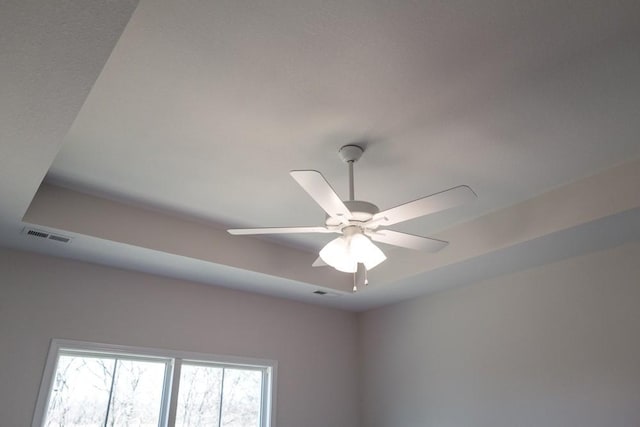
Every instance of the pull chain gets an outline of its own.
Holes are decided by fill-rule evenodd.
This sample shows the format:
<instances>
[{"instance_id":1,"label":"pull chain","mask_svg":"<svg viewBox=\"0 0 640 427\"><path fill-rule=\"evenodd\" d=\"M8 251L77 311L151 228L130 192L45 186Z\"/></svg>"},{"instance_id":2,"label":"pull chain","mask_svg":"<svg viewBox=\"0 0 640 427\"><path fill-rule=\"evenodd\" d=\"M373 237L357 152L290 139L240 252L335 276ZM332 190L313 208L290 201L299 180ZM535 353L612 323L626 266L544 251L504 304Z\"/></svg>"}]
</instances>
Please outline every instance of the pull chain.
<instances>
[{"instance_id":1,"label":"pull chain","mask_svg":"<svg viewBox=\"0 0 640 427\"><path fill-rule=\"evenodd\" d=\"M353 293L357 292L357 288L359 273L358 275L359 270L359 268L357 271L353 273ZM363 276L363 284L367 287L369 283L368 278L368 270L363 266L364 273Z\"/></svg>"},{"instance_id":2,"label":"pull chain","mask_svg":"<svg viewBox=\"0 0 640 427\"><path fill-rule=\"evenodd\" d=\"M357 291L357 287L356 280L357 272L354 272L353 275L353 293L356 293Z\"/></svg>"}]
</instances>

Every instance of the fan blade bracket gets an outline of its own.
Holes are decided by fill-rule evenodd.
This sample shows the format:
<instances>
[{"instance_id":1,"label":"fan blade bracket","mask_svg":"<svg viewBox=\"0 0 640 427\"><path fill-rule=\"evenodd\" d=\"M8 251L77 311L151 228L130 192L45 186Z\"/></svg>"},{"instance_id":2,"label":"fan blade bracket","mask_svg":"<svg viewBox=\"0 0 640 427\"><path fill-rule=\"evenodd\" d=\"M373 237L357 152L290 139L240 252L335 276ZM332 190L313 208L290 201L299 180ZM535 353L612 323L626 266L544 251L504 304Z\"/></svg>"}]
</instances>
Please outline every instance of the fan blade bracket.
<instances>
[{"instance_id":1,"label":"fan blade bracket","mask_svg":"<svg viewBox=\"0 0 640 427\"><path fill-rule=\"evenodd\" d=\"M349 218L344 215L345 214L340 213L336 214L338 215L331 217L336 219L343 225L349 225ZM351 216L351 214L348 215Z\"/></svg>"},{"instance_id":2,"label":"fan blade bracket","mask_svg":"<svg viewBox=\"0 0 640 427\"><path fill-rule=\"evenodd\" d=\"M363 226L368 229L374 229L374 230L380 226L388 225L385 223L389 221L389 219L385 216L381 216L376 218L375 216L371 218L373 219L367 220L369 221L364 222Z\"/></svg>"}]
</instances>

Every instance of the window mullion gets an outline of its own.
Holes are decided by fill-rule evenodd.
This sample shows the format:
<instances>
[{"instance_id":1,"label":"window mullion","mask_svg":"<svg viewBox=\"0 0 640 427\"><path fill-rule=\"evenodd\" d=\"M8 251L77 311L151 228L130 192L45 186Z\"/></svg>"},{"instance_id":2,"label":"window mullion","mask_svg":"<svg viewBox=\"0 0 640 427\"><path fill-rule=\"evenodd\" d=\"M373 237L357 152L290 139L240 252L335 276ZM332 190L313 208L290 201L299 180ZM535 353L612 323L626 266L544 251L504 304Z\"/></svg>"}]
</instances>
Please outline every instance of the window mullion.
<instances>
[{"instance_id":1,"label":"window mullion","mask_svg":"<svg viewBox=\"0 0 640 427\"><path fill-rule=\"evenodd\" d=\"M118 358L115 358L114 361L113 370L112 374L110 387L108 400L107 409L105 416L104 427L107 427L109 416L111 411L113 394L117 369L118 362Z\"/></svg>"},{"instance_id":2,"label":"window mullion","mask_svg":"<svg viewBox=\"0 0 640 427\"><path fill-rule=\"evenodd\" d=\"M175 426L177 411L177 407L179 392L180 381L182 364L182 359L176 357L173 361L173 367L172 374L169 387L169 391L167 394L168 401L165 402L168 408L167 427L173 427Z\"/></svg>"},{"instance_id":3,"label":"window mullion","mask_svg":"<svg viewBox=\"0 0 640 427\"><path fill-rule=\"evenodd\" d=\"M219 410L218 427L222 427L222 410L224 391L225 376L226 368L223 368L222 371L221 385L220 389Z\"/></svg>"}]
</instances>

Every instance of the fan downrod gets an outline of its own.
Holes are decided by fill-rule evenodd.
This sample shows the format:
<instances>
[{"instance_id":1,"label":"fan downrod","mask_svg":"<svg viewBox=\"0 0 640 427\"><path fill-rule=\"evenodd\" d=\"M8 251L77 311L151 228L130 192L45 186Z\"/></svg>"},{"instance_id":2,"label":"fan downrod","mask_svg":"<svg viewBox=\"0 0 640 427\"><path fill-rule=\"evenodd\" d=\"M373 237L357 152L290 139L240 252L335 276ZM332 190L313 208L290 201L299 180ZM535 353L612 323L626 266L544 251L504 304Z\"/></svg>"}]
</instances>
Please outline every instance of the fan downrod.
<instances>
[{"instance_id":1,"label":"fan downrod","mask_svg":"<svg viewBox=\"0 0 640 427\"><path fill-rule=\"evenodd\" d=\"M338 153L342 160L348 164L349 174L349 201L355 201L354 186L354 175L353 166L356 161L361 157L365 149L361 146L353 144L348 144L343 146L339 149Z\"/></svg>"}]
</instances>

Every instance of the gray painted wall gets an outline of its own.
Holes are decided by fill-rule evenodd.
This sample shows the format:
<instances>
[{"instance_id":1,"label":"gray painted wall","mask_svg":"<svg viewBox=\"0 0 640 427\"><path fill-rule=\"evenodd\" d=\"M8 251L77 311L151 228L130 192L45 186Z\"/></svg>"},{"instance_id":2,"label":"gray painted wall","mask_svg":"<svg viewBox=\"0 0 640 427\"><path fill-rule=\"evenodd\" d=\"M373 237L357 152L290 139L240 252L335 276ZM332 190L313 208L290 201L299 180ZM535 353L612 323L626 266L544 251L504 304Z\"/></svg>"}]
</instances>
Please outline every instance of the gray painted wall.
<instances>
[{"instance_id":1,"label":"gray painted wall","mask_svg":"<svg viewBox=\"0 0 640 427\"><path fill-rule=\"evenodd\" d=\"M355 314L272 298L71 261L8 250L0 250L0 426L30 426L50 339L54 337L119 344L274 359L278 361L277 427L352 427L358 425L357 366L357 322Z\"/></svg>"},{"instance_id":2,"label":"gray painted wall","mask_svg":"<svg viewBox=\"0 0 640 427\"><path fill-rule=\"evenodd\" d=\"M359 402L364 427L599 426L640 426L640 243L635 243L390 306L360 315L360 325L355 314L294 302L10 250L0 250L0 425L29 426L39 387L49 341L53 337L275 359L279 361L278 427L354 427L359 425Z\"/></svg>"},{"instance_id":3,"label":"gray painted wall","mask_svg":"<svg viewBox=\"0 0 640 427\"><path fill-rule=\"evenodd\" d=\"M634 243L603 252L599 252L368 312L361 317L362 389L363 425L367 427L502 427L525 426L565 427L640 426L640 243Z\"/></svg>"}]
</instances>

